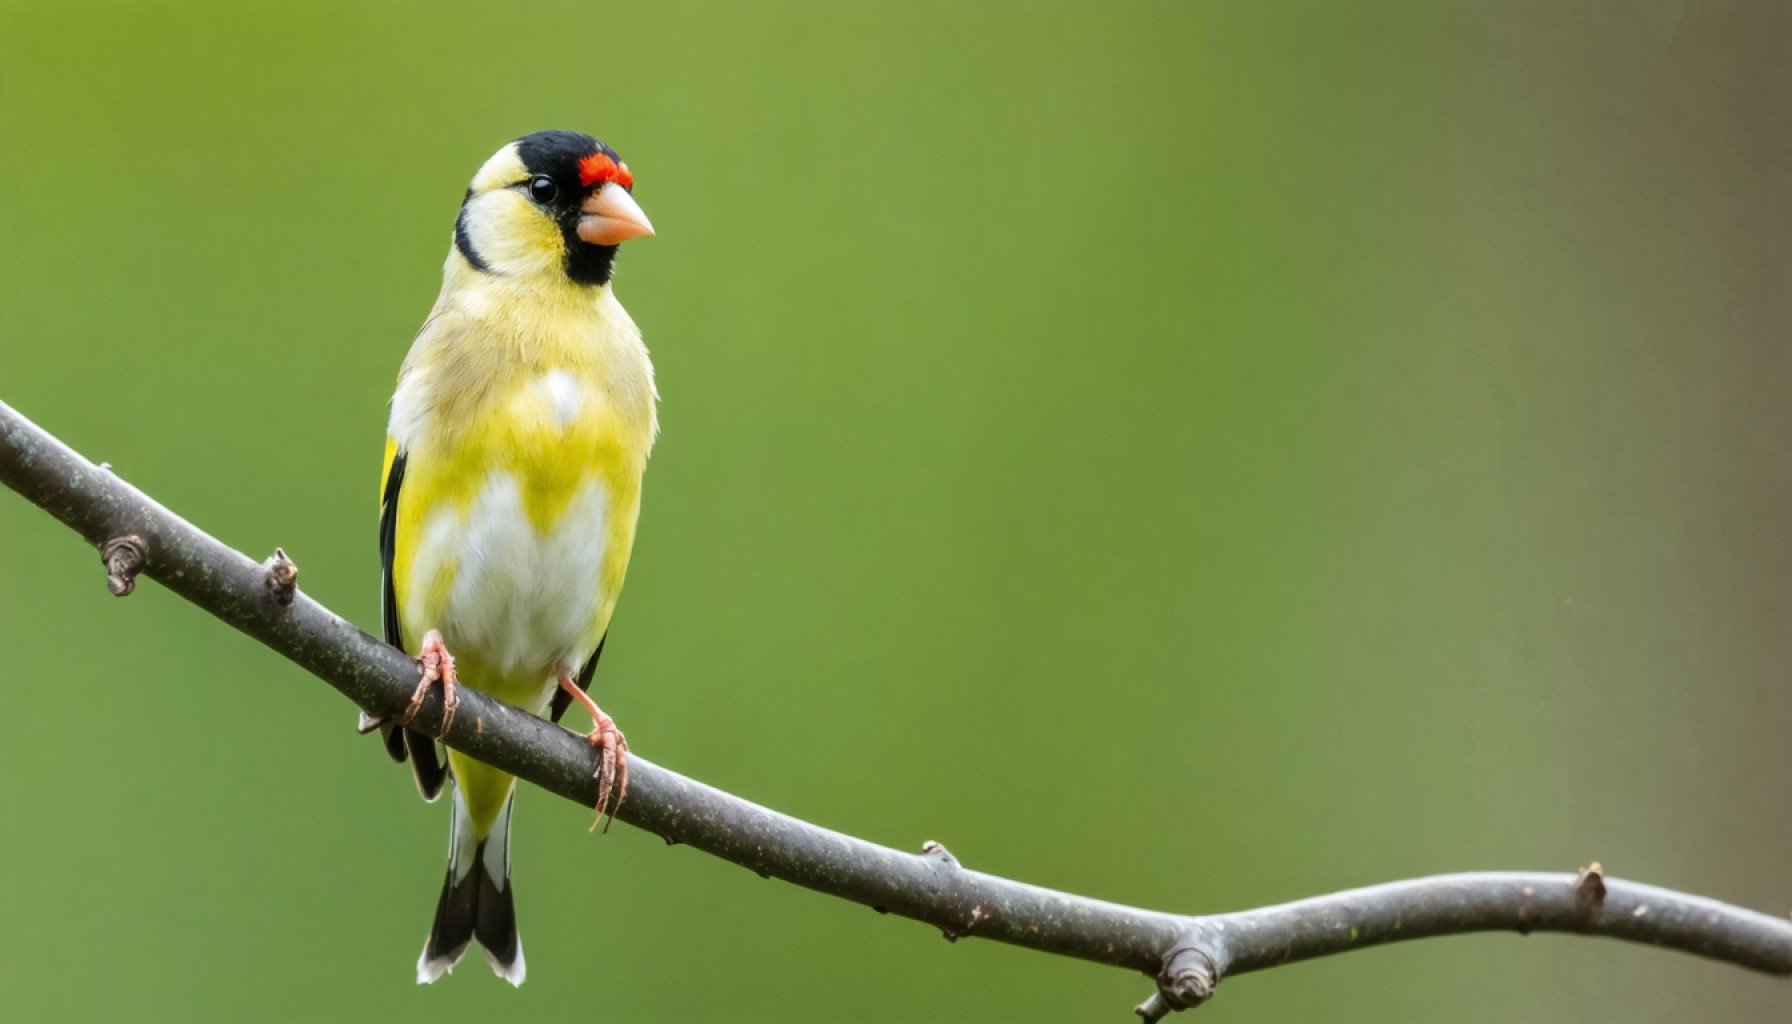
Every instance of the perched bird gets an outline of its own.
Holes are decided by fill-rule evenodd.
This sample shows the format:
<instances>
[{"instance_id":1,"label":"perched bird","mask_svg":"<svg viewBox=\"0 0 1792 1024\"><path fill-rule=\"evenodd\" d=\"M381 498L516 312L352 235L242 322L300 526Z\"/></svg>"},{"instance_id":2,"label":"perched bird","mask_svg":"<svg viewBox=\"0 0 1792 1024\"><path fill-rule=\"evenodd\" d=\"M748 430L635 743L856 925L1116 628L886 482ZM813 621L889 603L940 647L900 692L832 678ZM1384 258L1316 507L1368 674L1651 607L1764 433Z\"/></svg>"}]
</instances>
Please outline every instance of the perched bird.
<instances>
[{"instance_id":1,"label":"perched bird","mask_svg":"<svg viewBox=\"0 0 1792 1024\"><path fill-rule=\"evenodd\" d=\"M613 149L585 134L551 130L516 139L487 160L471 181L455 223L440 296L403 362L389 416L379 528L385 638L418 659L422 678L408 711L391 719L362 716L362 732L380 729L393 758L411 761L418 790L432 802L451 779L451 852L433 926L417 967L418 983L434 982L476 941L497 974L520 986L526 966L516 928L508 847L516 778L451 750L443 764L435 738L407 727L433 684L442 683L446 717L452 718L457 680L556 721L577 698L594 718L589 740L600 749L598 816L627 794L627 743L613 721L586 695L625 576L635 536L643 473L657 429L654 373L639 330L612 293L612 271L620 242L654 232L632 194L633 177Z\"/></svg>"}]
</instances>

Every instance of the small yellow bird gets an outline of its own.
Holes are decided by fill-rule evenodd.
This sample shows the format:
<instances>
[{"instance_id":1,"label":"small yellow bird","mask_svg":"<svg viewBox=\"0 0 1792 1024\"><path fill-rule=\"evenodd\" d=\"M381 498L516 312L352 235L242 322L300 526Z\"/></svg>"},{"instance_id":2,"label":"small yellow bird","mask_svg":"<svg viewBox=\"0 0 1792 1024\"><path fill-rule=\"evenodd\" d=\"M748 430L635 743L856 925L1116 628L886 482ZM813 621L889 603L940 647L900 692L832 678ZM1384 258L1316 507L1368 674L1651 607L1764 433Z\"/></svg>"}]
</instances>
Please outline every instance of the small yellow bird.
<instances>
[{"instance_id":1,"label":"small yellow bird","mask_svg":"<svg viewBox=\"0 0 1792 1024\"><path fill-rule=\"evenodd\" d=\"M519 986L526 976L510 880L509 832L516 778L450 750L444 767L434 737L406 728L433 683L443 684L446 716L453 716L457 679L538 715L551 709L555 721L578 698L594 718L590 741L601 749L598 811L613 810L627 792L627 744L614 722L586 696L625 576L635 535L643 474L657 430L654 373L639 331L612 293L612 270L620 242L654 232L632 195L633 177L613 149L585 134L547 130L502 147L474 176L458 213L439 299L408 352L391 405L380 517L384 631L387 641L417 657L423 676L409 710L395 721L362 716L362 731L380 728L393 758L411 761L418 789L432 802L452 778L450 859L432 929L416 969L419 983L435 982L476 942L497 974Z\"/></svg>"}]
</instances>

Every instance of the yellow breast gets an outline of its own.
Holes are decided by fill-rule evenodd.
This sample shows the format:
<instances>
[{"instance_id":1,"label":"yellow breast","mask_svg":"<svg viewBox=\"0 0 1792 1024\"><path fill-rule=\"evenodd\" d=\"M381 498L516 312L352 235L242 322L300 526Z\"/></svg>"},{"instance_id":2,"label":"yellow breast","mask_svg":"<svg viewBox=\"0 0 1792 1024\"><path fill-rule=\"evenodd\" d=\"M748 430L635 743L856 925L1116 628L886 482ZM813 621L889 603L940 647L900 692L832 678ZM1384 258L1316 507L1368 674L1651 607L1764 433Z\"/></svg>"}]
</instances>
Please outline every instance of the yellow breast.
<instances>
[{"instance_id":1,"label":"yellow breast","mask_svg":"<svg viewBox=\"0 0 1792 1024\"><path fill-rule=\"evenodd\" d=\"M483 315L440 309L409 358L394 403L388 460L404 450L407 468L398 505L393 584L409 647L430 627L441 630L469 682L538 711L556 669L577 671L603 636L623 583L635 534L643 472L655 430L651 368L633 326L605 291L606 304L577 316L544 317L539 303L504 316L487 295Z\"/></svg>"}]
</instances>

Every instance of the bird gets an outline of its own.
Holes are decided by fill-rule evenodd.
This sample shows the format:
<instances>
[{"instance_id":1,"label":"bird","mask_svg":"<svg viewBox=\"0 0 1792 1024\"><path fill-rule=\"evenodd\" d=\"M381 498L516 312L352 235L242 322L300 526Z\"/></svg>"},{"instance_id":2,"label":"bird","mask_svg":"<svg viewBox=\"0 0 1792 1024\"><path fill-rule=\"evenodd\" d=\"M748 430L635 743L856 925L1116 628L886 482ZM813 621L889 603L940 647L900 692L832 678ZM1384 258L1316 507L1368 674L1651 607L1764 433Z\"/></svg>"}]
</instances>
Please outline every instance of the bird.
<instances>
[{"instance_id":1,"label":"bird","mask_svg":"<svg viewBox=\"0 0 1792 1024\"><path fill-rule=\"evenodd\" d=\"M421 678L403 714L361 716L360 732L381 731L389 755L410 763L417 788L427 802L451 793L451 852L433 923L416 969L419 985L437 981L476 943L496 974L519 987L526 973L511 882L510 825L516 777L449 749L444 760L435 737L409 726L434 685L442 686L445 736L463 683L556 723L576 699L594 720L588 739L598 751L598 822L627 796L628 746L622 732L588 695L627 570L637 528L643 475L658 429L656 383L642 334L614 295L612 280L620 243L655 232L633 195L634 177L613 148L584 133L559 130L530 133L503 146L474 174L455 219L439 296L404 359L390 407L380 500L379 541L384 639L417 659Z\"/></svg>"}]
</instances>

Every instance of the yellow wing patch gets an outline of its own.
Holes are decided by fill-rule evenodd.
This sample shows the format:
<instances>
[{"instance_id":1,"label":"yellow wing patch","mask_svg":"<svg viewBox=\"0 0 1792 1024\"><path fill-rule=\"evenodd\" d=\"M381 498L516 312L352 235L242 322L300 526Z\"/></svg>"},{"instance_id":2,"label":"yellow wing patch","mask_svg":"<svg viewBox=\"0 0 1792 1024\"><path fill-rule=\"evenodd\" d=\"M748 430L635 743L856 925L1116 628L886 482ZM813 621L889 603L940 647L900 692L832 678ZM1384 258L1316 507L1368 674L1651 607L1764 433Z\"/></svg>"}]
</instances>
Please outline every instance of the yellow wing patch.
<instances>
[{"instance_id":1,"label":"yellow wing patch","mask_svg":"<svg viewBox=\"0 0 1792 1024\"><path fill-rule=\"evenodd\" d=\"M388 482L392 466L398 451L397 441L388 435L386 442L379 484L380 490L379 496L380 500L379 504L383 507L384 501L384 492Z\"/></svg>"}]
</instances>

